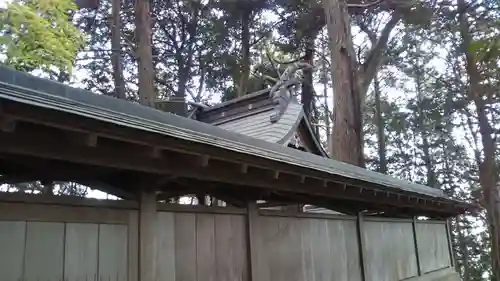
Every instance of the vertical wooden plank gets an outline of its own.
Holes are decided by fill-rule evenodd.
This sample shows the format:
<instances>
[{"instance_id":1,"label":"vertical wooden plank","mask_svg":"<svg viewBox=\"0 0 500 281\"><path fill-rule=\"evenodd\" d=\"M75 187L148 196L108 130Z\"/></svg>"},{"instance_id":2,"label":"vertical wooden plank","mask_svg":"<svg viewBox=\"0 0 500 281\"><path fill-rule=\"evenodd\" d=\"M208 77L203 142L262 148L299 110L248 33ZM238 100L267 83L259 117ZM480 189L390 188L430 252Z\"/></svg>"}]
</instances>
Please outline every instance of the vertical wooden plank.
<instances>
[{"instance_id":1,"label":"vertical wooden plank","mask_svg":"<svg viewBox=\"0 0 500 281\"><path fill-rule=\"evenodd\" d=\"M346 247L346 239L344 231L344 225L339 221L331 221L329 224L329 230L332 240L336 242L331 244L331 251L333 258L331 262L332 264L331 266L333 271L332 280L347 281L348 273L347 274L348 266L348 253ZM355 269L359 271L359 267Z\"/></svg>"},{"instance_id":2,"label":"vertical wooden plank","mask_svg":"<svg viewBox=\"0 0 500 281\"><path fill-rule=\"evenodd\" d=\"M64 223L42 222L27 222L26 245L24 280L60 280L63 278L64 250L64 231L65 233Z\"/></svg>"},{"instance_id":3,"label":"vertical wooden plank","mask_svg":"<svg viewBox=\"0 0 500 281\"><path fill-rule=\"evenodd\" d=\"M128 249L127 253L128 257L128 281L138 281L139 279L138 273L139 269L139 263L138 265L139 257L139 226L138 211L129 211L128 234Z\"/></svg>"},{"instance_id":4,"label":"vertical wooden plank","mask_svg":"<svg viewBox=\"0 0 500 281\"><path fill-rule=\"evenodd\" d=\"M108 224L99 224L98 263L99 280L126 281L128 280L127 262L127 238L128 230L126 225Z\"/></svg>"},{"instance_id":5,"label":"vertical wooden plank","mask_svg":"<svg viewBox=\"0 0 500 281\"><path fill-rule=\"evenodd\" d=\"M450 259L450 265L451 267L455 267L455 259L452 241L451 230L451 222L450 220L446 220L445 224L446 230L446 235L448 243L448 247Z\"/></svg>"},{"instance_id":6,"label":"vertical wooden plank","mask_svg":"<svg viewBox=\"0 0 500 281\"><path fill-rule=\"evenodd\" d=\"M97 262L98 258L98 224L90 224L68 223L66 225L64 265L64 281L96 280L98 272Z\"/></svg>"},{"instance_id":7,"label":"vertical wooden plank","mask_svg":"<svg viewBox=\"0 0 500 281\"><path fill-rule=\"evenodd\" d=\"M251 234L256 236L251 239L254 243L248 251L252 251L252 255L256 255L252 260L252 267L257 266L255 269L250 269L253 274L257 274L257 277L251 277L256 281L273 281L271 274L271 264L275 255L275 249L272 245L274 235L278 232L278 223L276 218L263 216L255 216L257 222L253 225Z\"/></svg>"},{"instance_id":8,"label":"vertical wooden plank","mask_svg":"<svg viewBox=\"0 0 500 281\"><path fill-rule=\"evenodd\" d=\"M196 219L195 214L183 213L175 213L175 240L176 238L175 249L176 281L197 281L196 258Z\"/></svg>"},{"instance_id":9,"label":"vertical wooden plank","mask_svg":"<svg viewBox=\"0 0 500 281\"><path fill-rule=\"evenodd\" d=\"M334 275L335 271L332 265L336 257L332 249L336 243L341 243L337 237L331 237L331 232L330 225L331 221L319 219L307 219L309 228L308 234L311 246L311 264L313 272L311 278L316 281L327 281L334 280Z\"/></svg>"},{"instance_id":10,"label":"vertical wooden plank","mask_svg":"<svg viewBox=\"0 0 500 281\"><path fill-rule=\"evenodd\" d=\"M417 272L418 276L420 276L422 275L422 271L420 261L420 256L418 248L417 234L416 229L417 218L415 217L413 217L412 224L412 229L413 239L415 251L416 260L417 268Z\"/></svg>"},{"instance_id":11,"label":"vertical wooden plank","mask_svg":"<svg viewBox=\"0 0 500 281\"><path fill-rule=\"evenodd\" d=\"M215 249L215 219L213 214L196 214L196 232L197 236L196 238L197 264L197 281L216 281L216 272Z\"/></svg>"},{"instance_id":12,"label":"vertical wooden plank","mask_svg":"<svg viewBox=\"0 0 500 281\"><path fill-rule=\"evenodd\" d=\"M25 249L26 227L26 221L0 221L0 276L2 281L17 281L22 280L23 274L24 257Z\"/></svg>"},{"instance_id":13,"label":"vertical wooden plank","mask_svg":"<svg viewBox=\"0 0 500 281\"><path fill-rule=\"evenodd\" d=\"M347 262L347 270L346 268L348 274L347 279L349 281L361 281L363 277L362 273L363 272L359 269L367 263L361 264L360 259L360 251L361 251L358 238L356 239L358 235L357 230L358 230L358 226L356 221L346 220L339 220L334 222L341 225L343 230L343 235L346 246ZM336 240L333 236L331 240ZM334 255L331 256L334 257Z\"/></svg>"},{"instance_id":14,"label":"vertical wooden plank","mask_svg":"<svg viewBox=\"0 0 500 281\"><path fill-rule=\"evenodd\" d=\"M157 237L157 272L156 276L157 280L166 281L175 281L176 272L175 271L175 221L174 214L169 212L158 212L158 216L157 221L158 224L157 229L158 230Z\"/></svg>"},{"instance_id":15,"label":"vertical wooden plank","mask_svg":"<svg viewBox=\"0 0 500 281\"><path fill-rule=\"evenodd\" d=\"M328 251L317 252L317 248L315 246L323 242L325 242L319 234L318 223L320 223L320 220L310 219L303 219L298 223L301 240L300 248L302 249L301 253L302 275L300 276L302 280L313 280L317 281L322 280L320 272L319 277L320 278L316 278L317 266L316 257L321 257L321 254Z\"/></svg>"},{"instance_id":16,"label":"vertical wooden plank","mask_svg":"<svg viewBox=\"0 0 500 281\"><path fill-rule=\"evenodd\" d=\"M267 264L262 265L268 268L270 272L269 276L271 281L293 281L300 280L303 276L301 271L302 269L302 262L300 234L300 230L297 228L298 220L294 218L280 217L276 217L270 219L266 224L265 230L268 236L263 247L267 252Z\"/></svg>"},{"instance_id":17,"label":"vertical wooden plank","mask_svg":"<svg viewBox=\"0 0 500 281\"><path fill-rule=\"evenodd\" d=\"M284 246L288 242L287 235L289 225L286 217L272 217L266 224L265 231L269 233L270 239L266 241L266 245L264 246L268 252L268 261L267 265L269 272L270 281L286 281L286 276L285 271L287 270L287 266L291 263L287 259L283 259L284 255L288 257Z\"/></svg>"},{"instance_id":18,"label":"vertical wooden plank","mask_svg":"<svg viewBox=\"0 0 500 281\"><path fill-rule=\"evenodd\" d=\"M238 265L233 263L237 257L233 248L234 240L232 231L231 220L231 215L215 215L215 258L217 262L216 267L216 279L219 281L232 281L241 280L240 277L235 274L235 267Z\"/></svg>"},{"instance_id":19,"label":"vertical wooden plank","mask_svg":"<svg viewBox=\"0 0 500 281\"><path fill-rule=\"evenodd\" d=\"M139 261L139 281L156 281L156 236L157 232L156 228L157 224L156 219L157 219L156 208L156 194L153 192L141 192L140 202L139 227L139 254L140 252Z\"/></svg>"},{"instance_id":20,"label":"vertical wooden plank","mask_svg":"<svg viewBox=\"0 0 500 281\"><path fill-rule=\"evenodd\" d=\"M303 275L303 271L302 257L301 252L304 250L301 247L301 232L299 226L304 220L299 218L285 218L286 226L286 230L282 246L283 254L284 254L281 258L282 260L284 281L302 281Z\"/></svg>"},{"instance_id":21,"label":"vertical wooden plank","mask_svg":"<svg viewBox=\"0 0 500 281\"><path fill-rule=\"evenodd\" d=\"M262 256L259 260L259 251L261 246L258 239L262 233L259 233L258 226L259 228L259 221L258 207L256 203L252 201L247 203L247 214L246 218L247 224L246 228L247 244L247 252L248 276L249 276L248 280L253 281L262 280L262 276L258 276L261 271L259 261L263 263Z\"/></svg>"},{"instance_id":22,"label":"vertical wooden plank","mask_svg":"<svg viewBox=\"0 0 500 281\"><path fill-rule=\"evenodd\" d=\"M357 238L359 253L359 260L361 276L361 280L363 281L367 281L366 274L367 270L365 262L366 254L366 248L364 244L364 232L365 234L364 226L363 215L362 213L358 213L357 218Z\"/></svg>"},{"instance_id":23,"label":"vertical wooden plank","mask_svg":"<svg viewBox=\"0 0 500 281\"><path fill-rule=\"evenodd\" d=\"M328 230L329 234L328 239L330 240L331 264L332 271L330 280L349 281L360 281L362 277L361 266L359 262L360 256L360 251L357 239L357 223L353 221L333 220L328 220Z\"/></svg>"},{"instance_id":24,"label":"vertical wooden plank","mask_svg":"<svg viewBox=\"0 0 500 281\"><path fill-rule=\"evenodd\" d=\"M233 261L235 266L233 270L234 280L249 281L249 276L247 247L246 226L246 217L239 215L234 215L230 217L232 236ZM221 245L220 243L217 245Z\"/></svg>"}]
</instances>

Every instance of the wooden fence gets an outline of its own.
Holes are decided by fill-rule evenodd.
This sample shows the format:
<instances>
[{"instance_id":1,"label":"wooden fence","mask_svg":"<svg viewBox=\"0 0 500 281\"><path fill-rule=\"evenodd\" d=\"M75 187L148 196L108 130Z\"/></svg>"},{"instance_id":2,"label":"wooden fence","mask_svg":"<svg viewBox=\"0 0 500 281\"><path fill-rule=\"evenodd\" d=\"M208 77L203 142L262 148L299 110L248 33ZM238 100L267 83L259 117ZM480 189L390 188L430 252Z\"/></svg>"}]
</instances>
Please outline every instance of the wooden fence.
<instances>
[{"instance_id":1,"label":"wooden fence","mask_svg":"<svg viewBox=\"0 0 500 281\"><path fill-rule=\"evenodd\" d=\"M365 217L355 217L318 214L303 214L289 215L276 211L262 211L254 213L240 209L169 205L159 205L157 215L156 267L156 280L179 281L398 281L453 266L446 223L442 221L423 221ZM137 206L132 202L84 200L72 198L55 198L21 197L10 195L0 197L0 276L3 281L138 281L138 255L139 251L138 214Z\"/></svg>"}]
</instances>

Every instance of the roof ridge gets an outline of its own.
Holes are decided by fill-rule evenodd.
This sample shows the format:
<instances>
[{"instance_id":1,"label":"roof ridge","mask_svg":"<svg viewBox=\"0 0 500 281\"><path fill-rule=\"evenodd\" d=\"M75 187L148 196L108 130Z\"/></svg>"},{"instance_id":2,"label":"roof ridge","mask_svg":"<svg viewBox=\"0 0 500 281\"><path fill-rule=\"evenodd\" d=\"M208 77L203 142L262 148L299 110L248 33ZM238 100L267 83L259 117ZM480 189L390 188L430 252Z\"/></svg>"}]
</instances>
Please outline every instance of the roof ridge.
<instances>
[{"instance_id":1,"label":"roof ridge","mask_svg":"<svg viewBox=\"0 0 500 281\"><path fill-rule=\"evenodd\" d=\"M259 91L247 94L243 96L239 97L226 101L218 103L214 105L203 108L204 112L205 112L221 108L230 105L256 97L264 94L269 92L272 89L271 88L265 89Z\"/></svg>"}]
</instances>

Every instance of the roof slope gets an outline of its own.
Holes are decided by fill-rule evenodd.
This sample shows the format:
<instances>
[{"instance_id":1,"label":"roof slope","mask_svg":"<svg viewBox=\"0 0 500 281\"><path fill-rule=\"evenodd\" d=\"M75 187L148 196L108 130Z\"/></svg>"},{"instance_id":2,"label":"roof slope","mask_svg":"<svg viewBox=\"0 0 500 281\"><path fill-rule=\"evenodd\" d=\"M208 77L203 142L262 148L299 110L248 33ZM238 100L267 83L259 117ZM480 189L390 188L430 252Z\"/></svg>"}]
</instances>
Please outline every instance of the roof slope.
<instances>
[{"instance_id":1,"label":"roof slope","mask_svg":"<svg viewBox=\"0 0 500 281\"><path fill-rule=\"evenodd\" d=\"M230 131L242 134L270 142L288 146L293 139L294 135L298 132L307 144L312 153L326 157L328 156L314 134L310 123L304 112L303 107L292 94L290 90L283 93L282 102L276 102L270 94L270 89L266 89L254 93L209 107L198 108L196 119Z\"/></svg>"},{"instance_id":2,"label":"roof slope","mask_svg":"<svg viewBox=\"0 0 500 281\"><path fill-rule=\"evenodd\" d=\"M282 115L276 122L270 122L270 118L274 113L272 109L245 116L228 121L215 124L214 125L224 129L243 134L256 138L271 142L283 144L287 142L292 136L301 112L301 106L297 104L292 104L287 106Z\"/></svg>"},{"instance_id":3,"label":"roof slope","mask_svg":"<svg viewBox=\"0 0 500 281\"><path fill-rule=\"evenodd\" d=\"M5 100L72 114L138 130L203 144L282 163L372 184L389 189L411 192L437 198L447 198L440 190L398 179L358 167L286 147L233 132L204 123L171 114L130 102L96 94L89 91L74 88L55 82L12 70L4 67L0 67L0 101Z\"/></svg>"}]
</instances>

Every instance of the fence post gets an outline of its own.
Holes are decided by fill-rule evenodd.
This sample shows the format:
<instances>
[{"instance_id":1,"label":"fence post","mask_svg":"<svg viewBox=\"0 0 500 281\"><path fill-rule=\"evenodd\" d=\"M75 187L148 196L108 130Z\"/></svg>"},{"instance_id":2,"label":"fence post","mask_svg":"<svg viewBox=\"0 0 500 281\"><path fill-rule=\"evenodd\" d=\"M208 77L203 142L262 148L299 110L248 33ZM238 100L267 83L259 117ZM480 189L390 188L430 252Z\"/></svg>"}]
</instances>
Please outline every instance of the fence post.
<instances>
[{"instance_id":1,"label":"fence post","mask_svg":"<svg viewBox=\"0 0 500 281\"><path fill-rule=\"evenodd\" d=\"M445 222L446 233L448 245L449 254L450 258L450 265L453 269L455 266L455 255L454 255L451 232L451 223L449 219L448 218Z\"/></svg>"},{"instance_id":2,"label":"fence post","mask_svg":"<svg viewBox=\"0 0 500 281\"><path fill-rule=\"evenodd\" d=\"M417 219L414 215L412 218L412 229L414 246L416 259L417 269L418 276L421 276L422 274L421 266L420 261L418 246L417 237L416 226L417 228Z\"/></svg>"},{"instance_id":3,"label":"fence post","mask_svg":"<svg viewBox=\"0 0 500 281\"><path fill-rule=\"evenodd\" d=\"M252 201L247 203L247 215L246 213L247 225L246 231L247 239L247 255L248 275L249 273L248 280L251 281L257 281L259 276L258 257L258 235L259 235L258 230L258 207L256 203Z\"/></svg>"},{"instance_id":4,"label":"fence post","mask_svg":"<svg viewBox=\"0 0 500 281\"><path fill-rule=\"evenodd\" d=\"M156 194L150 190L141 192L140 200L139 221L139 281L156 281L156 230L157 226L156 213Z\"/></svg>"},{"instance_id":5,"label":"fence post","mask_svg":"<svg viewBox=\"0 0 500 281\"><path fill-rule=\"evenodd\" d=\"M362 281L366 281L367 280L366 275L366 267L364 259L366 255L365 253L365 249L363 240L364 226L363 214L360 211L357 216L357 222L356 220L357 228L356 226L357 234L358 245L359 255L359 261L360 265L361 279Z\"/></svg>"}]
</instances>

